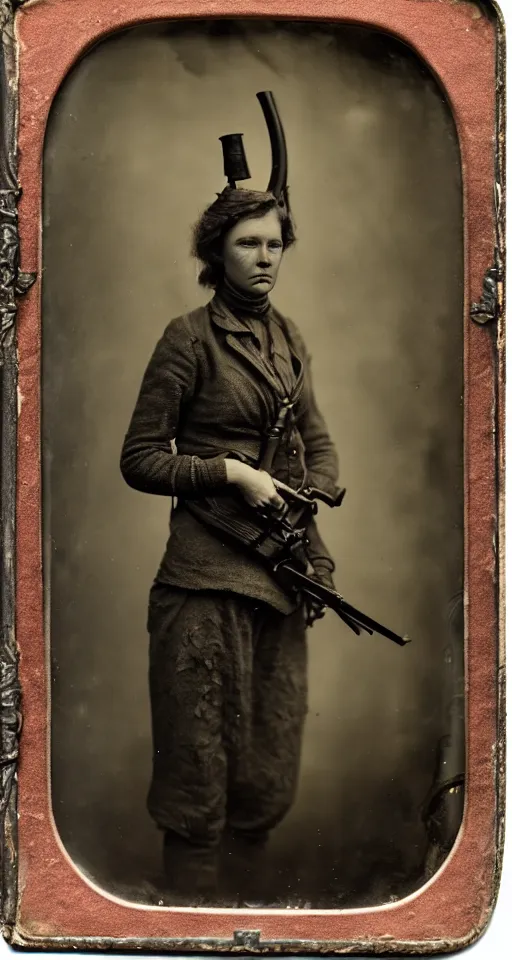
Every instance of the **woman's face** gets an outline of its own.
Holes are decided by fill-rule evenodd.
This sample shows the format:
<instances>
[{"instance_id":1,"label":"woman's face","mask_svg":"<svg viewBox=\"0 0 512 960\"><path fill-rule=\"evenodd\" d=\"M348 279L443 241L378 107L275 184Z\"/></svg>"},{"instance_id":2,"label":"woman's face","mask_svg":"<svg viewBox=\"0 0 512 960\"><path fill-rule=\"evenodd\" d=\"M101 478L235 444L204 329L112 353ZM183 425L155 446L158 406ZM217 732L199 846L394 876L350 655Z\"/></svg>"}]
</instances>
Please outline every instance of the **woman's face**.
<instances>
[{"instance_id":1,"label":"woman's face","mask_svg":"<svg viewBox=\"0 0 512 960\"><path fill-rule=\"evenodd\" d=\"M272 210L260 217L241 220L227 233L224 240L223 255L224 267L228 280L234 285L248 294L268 293L275 285L283 253L283 245L281 224L276 210Z\"/></svg>"}]
</instances>

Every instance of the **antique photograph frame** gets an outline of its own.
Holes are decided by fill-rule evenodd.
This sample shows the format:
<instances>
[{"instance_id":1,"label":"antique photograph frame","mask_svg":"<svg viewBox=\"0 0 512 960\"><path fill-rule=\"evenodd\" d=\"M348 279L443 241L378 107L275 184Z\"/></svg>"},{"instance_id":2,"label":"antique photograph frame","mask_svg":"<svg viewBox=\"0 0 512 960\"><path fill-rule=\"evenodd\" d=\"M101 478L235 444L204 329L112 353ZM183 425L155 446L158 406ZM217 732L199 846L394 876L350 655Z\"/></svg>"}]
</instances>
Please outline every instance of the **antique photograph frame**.
<instances>
[{"instance_id":1,"label":"antique photograph frame","mask_svg":"<svg viewBox=\"0 0 512 960\"><path fill-rule=\"evenodd\" d=\"M504 830L504 336L505 186L504 25L500 10L492 0L455 3L451 0L320 0L312 4L288 0L210 0L124 0L106 9L103 0L6 0L0 4L1 60L0 220L2 616L1 661L1 912L3 935L13 946L34 949L202 953L446 953L470 945L486 930L498 893ZM464 256L463 311L464 534L465 786L463 823L452 851L428 880L411 894L377 905L345 909L196 906L144 905L107 893L80 873L56 831L51 795L50 657L45 609L42 475L43 471L41 349L43 258L43 157L49 114L62 83L75 64L101 40L127 28L154 23L232 18L365 26L406 44L429 68L451 108L461 154Z\"/></svg>"}]
</instances>

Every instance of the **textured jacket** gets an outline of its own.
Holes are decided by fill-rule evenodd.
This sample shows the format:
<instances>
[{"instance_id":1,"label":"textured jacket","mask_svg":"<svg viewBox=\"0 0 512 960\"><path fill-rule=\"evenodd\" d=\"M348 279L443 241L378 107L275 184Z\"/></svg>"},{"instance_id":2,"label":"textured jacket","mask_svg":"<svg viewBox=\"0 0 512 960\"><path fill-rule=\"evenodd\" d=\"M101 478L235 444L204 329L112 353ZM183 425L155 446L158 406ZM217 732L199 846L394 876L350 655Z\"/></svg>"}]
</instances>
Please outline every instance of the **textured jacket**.
<instances>
[{"instance_id":1,"label":"textured jacket","mask_svg":"<svg viewBox=\"0 0 512 960\"><path fill-rule=\"evenodd\" d=\"M178 498L171 515L171 532L156 579L184 588L232 590L270 603L285 613L294 609L295 601L284 593L258 561L222 541L184 508L185 499L229 492L224 458L231 453L257 467L268 429L274 424L280 402L274 377L263 359L257 342L245 323L233 315L217 296L209 304L170 322L157 345L147 367L121 453L121 471L127 483L139 491ZM338 471L337 456L314 397L308 352L295 325L271 307L268 316L276 352L292 358L296 386L294 416L281 444L272 469L273 476L296 489L305 484L315 486L334 496ZM333 564L315 528L309 532L310 559L317 572L333 570Z\"/></svg>"}]
</instances>

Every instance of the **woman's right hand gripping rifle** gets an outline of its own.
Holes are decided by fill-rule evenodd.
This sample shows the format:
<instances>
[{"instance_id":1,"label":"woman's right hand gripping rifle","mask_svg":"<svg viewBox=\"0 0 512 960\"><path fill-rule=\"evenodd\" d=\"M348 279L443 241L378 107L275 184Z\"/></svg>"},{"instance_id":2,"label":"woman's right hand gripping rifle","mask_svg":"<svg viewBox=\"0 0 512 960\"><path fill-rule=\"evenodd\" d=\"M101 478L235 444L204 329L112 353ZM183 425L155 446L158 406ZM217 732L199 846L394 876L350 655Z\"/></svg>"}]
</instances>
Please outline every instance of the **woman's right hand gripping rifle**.
<instances>
[{"instance_id":1,"label":"woman's right hand gripping rifle","mask_svg":"<svg viewBox=\"0 0 512 960\"><path fill-rule=\"evenodd\" d=\"M256 469L247 464L235 459L227 458L225 462L228 482L236 485L247 503L254 508L272 509L279 511L283 509L285 505L283 498L279 494L277 489L278 485L266 471Z\"/></svg>"}]
</instances>

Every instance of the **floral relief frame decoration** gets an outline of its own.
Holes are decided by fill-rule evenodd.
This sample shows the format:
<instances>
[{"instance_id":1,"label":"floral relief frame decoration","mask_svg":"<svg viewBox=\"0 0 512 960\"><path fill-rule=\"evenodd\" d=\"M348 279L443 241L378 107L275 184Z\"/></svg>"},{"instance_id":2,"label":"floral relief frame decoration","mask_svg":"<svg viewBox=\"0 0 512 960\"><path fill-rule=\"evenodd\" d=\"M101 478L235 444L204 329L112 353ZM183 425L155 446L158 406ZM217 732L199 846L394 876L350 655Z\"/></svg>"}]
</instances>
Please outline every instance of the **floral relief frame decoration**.
<instances>
[{"instance_id":1,"label":"floral relief frame decoration","mask_svg":"<svg viewBox=\"0 0 512 960\"><path fill-rule=\"evenodd\" d=\"M504 783L503 473L504 469L504 23L494 0L120 0L117 5L98 0L0 0L0 281L1 525L2 533L0 687L1 922L5 938L14 945L29 948L241 953L440 953L462 948L477 939L488 923L497 896L503 847ZM465 264L464 353L465 391L465 606L467 791L463 826L457 844L439 872L413 896L379 907L340 911L214 910L134 906L99 892L74 869L58 844L50 814L47 754L48 705L42 598L40 428L41 225L41 164L45 126L54 95L67 71L92 44L118 29L155 19L233 17L339 21L371 25L408 43L428 63L451 104L459 137L463 165Z\"/></svg>"}]
</instances>

